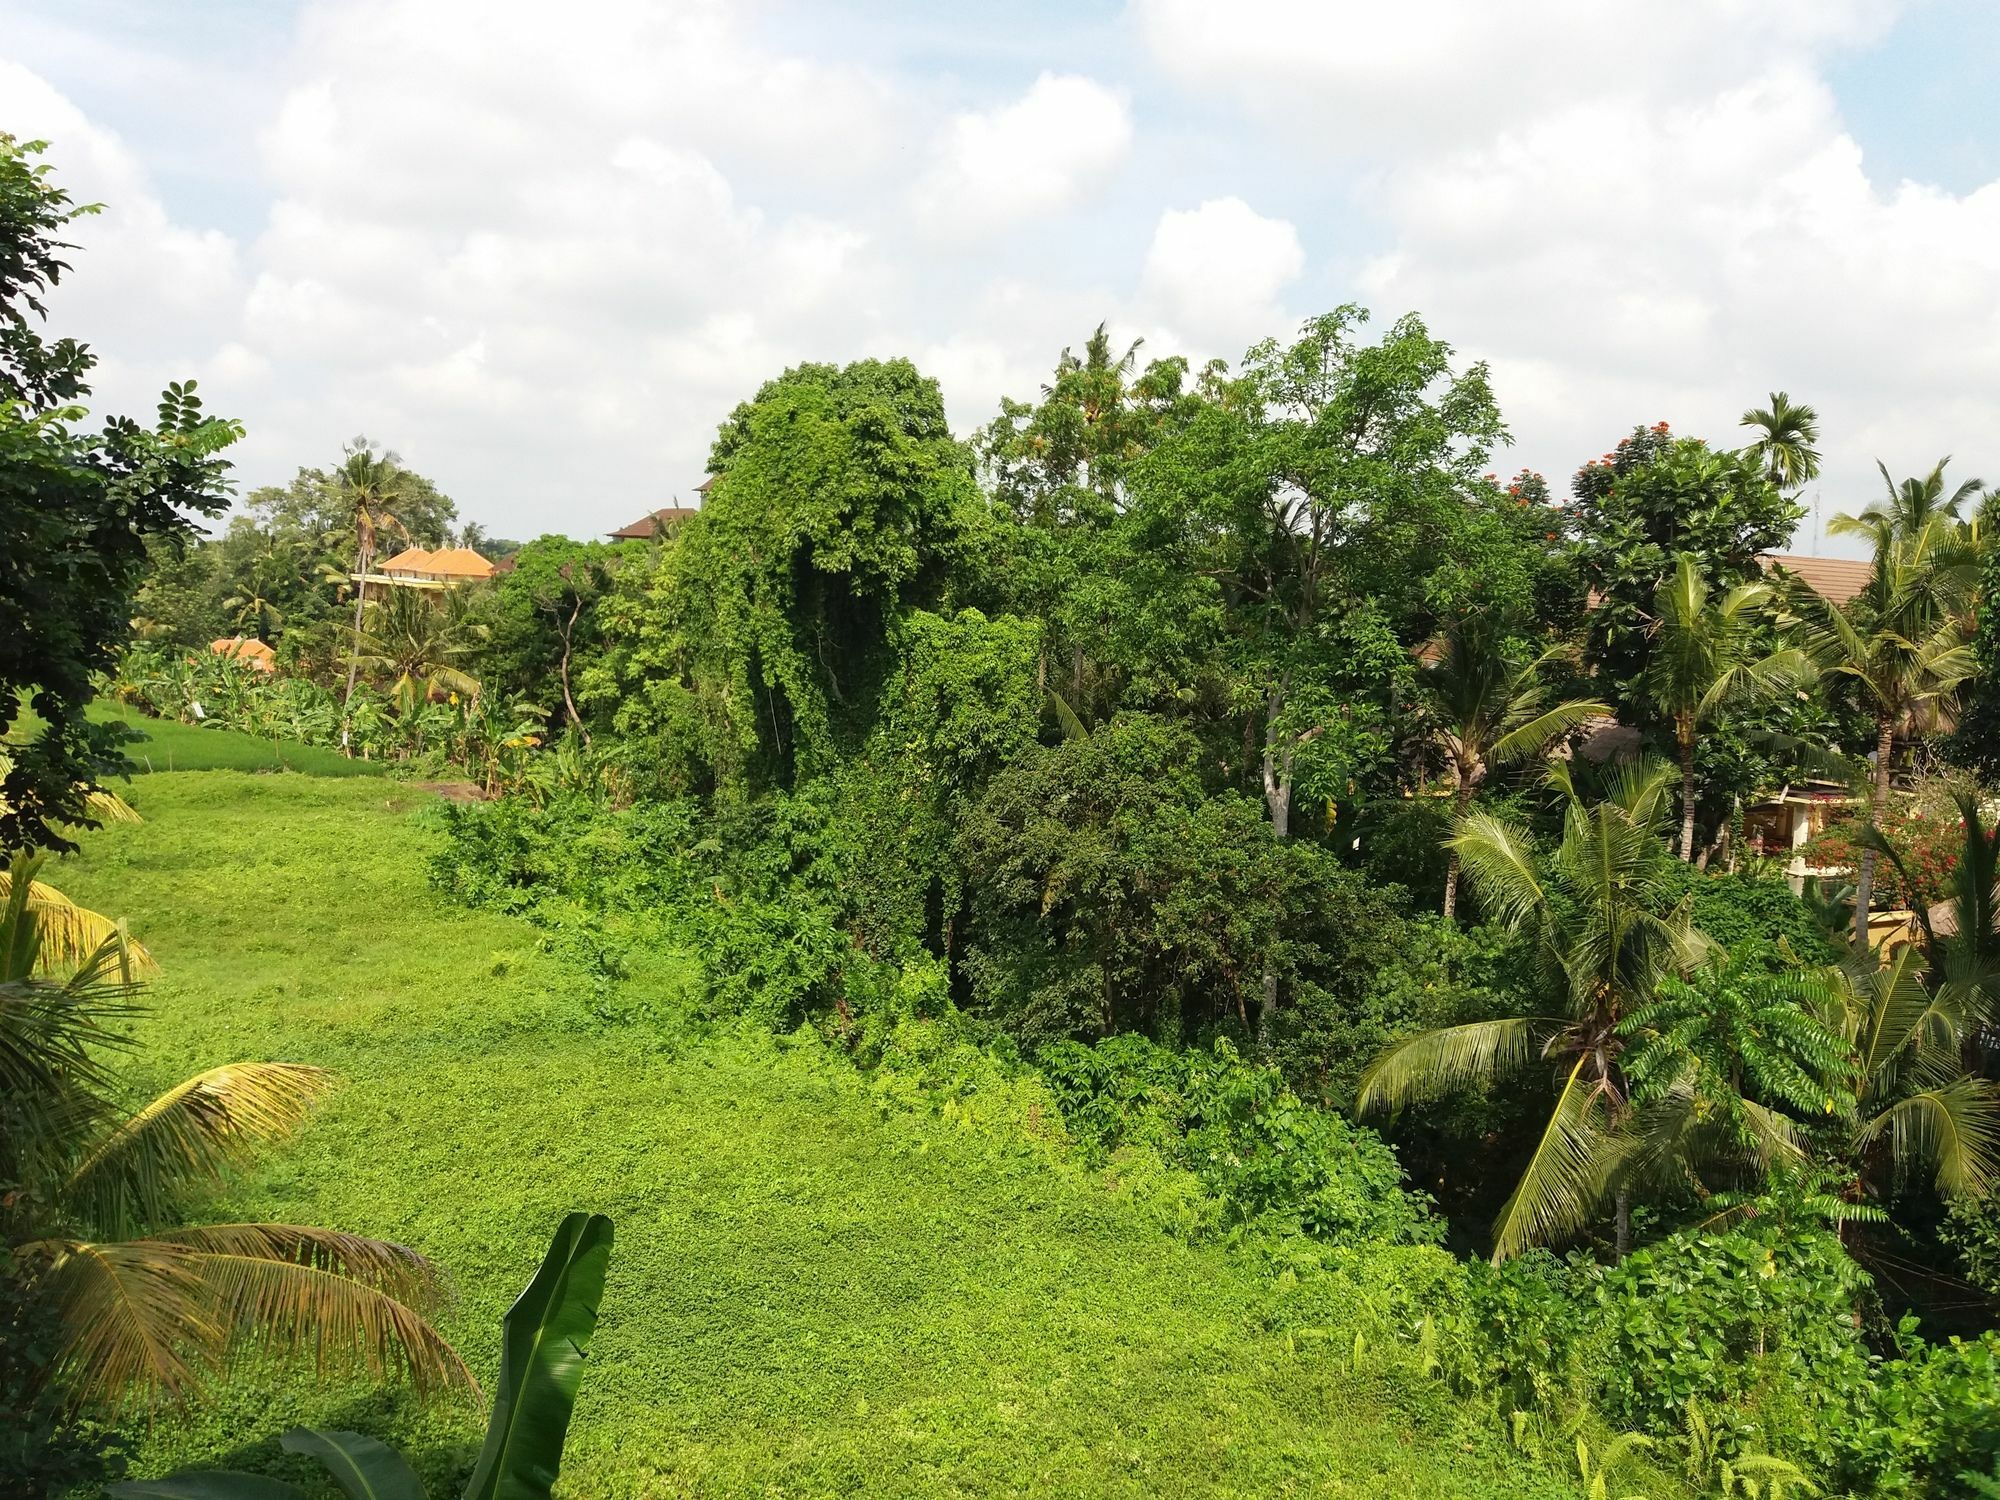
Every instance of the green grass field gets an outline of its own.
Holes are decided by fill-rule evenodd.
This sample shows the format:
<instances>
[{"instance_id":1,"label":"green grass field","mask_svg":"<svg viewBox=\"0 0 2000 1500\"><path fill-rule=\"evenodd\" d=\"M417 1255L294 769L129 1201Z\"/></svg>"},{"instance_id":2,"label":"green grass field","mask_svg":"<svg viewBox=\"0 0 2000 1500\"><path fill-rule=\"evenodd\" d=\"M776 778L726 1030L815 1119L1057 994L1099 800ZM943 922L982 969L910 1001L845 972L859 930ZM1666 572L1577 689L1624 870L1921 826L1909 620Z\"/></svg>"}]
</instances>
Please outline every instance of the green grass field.
<instances>
[{"instance_id":1,"label":"green grass field","mask_svg":"<svg viewBox=\"0 0 2000 1500\"><path fill-rule=\"evenodd\" d=\"M380 775L385 768L381 763L347 759L338 750L285 740L276 740L231 730L183 724L174 721L148 717L126 706L100 702L91 709L92 717L121 723L138 732L140 738L126 746L126 752L140 774L174 771L228 770L245 771L296 771L318 776L336 777Z\"/></svg>"},{"instance_id":2,"label":"green grass field","mask_svg":"<svg viewBox=\"0 0 2000 1500\"><path fill-rule=\"evenodd\" d=\"M1530 1471L1435 1383L1351 1369L1351 1353L1270 1331L1279 1285L1247 1255L1179 1242L1076 1170L1052 1166L1025 1141L880 1104L850 1064L814 1045L599 1022L574 978L523 922L444 906L423 883L423 794L390 782L214 771L141 777L130 792L147 823L101 830L45 876L88 905L123 915L163 963L134 1071L135 1092L238 1057L299 1060L336 1068L346 1082L300 1137L213 1207L213 1215L313 1222L407 1241L450 1271L457 1297L442 1323L484 1381L496 1371L498 1323L565 1209L601 1209L618 1223L609 1285L559 1492L571 1496L1302 1495L1472 1497L1571 1494L1545 1471ZM305 1476L277 1451L275 1436L293 1422L360 1427L405 1445L433 1485L469 1461L481 1419L466 1405L419 1411L402 1393L253 1371L140 1436L137 1475L214 1462ZM634 981L669 996L689 977L671 967Z\"/></svg>"}]
</instances>

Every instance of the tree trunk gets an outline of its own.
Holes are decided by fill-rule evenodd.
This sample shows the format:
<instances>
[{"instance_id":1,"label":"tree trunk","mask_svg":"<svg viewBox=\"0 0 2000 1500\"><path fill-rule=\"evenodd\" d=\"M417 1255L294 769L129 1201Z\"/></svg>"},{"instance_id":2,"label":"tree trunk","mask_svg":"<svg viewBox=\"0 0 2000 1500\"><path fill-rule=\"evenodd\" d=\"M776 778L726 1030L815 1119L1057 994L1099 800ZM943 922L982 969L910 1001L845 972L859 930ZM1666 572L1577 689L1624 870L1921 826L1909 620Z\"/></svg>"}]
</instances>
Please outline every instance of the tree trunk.
<instances>
[{"instance_id":1,"label":"tree trunk","mask_svg":"<svg viewBox=\"0 0 2000 1500\"><path fill-rule=\"evenodd\" d=\"M369 551L365 547L357 552L356 602L353 626L355 639L350 642L350 664L343 701L342 746L344 752L350 756L348 714L358 677L358 637L362 628L365 599L366 577L371 559Z\"/></svg>"},{"instance_id":2,"label":"tree trunk","mask_svg":"<svg viewBox=\"0 0 2000 1500\"><path fill-rule=\"evenodd\" d=\"M1622 1261L1630 1251L1631 1239L1631 1200L1629 1186L1622 1185L1617 1188L1615 1196L1615 1259Z\"/></svg>"},{"instance_id":3,"label":"tree trunk","mask_svg":"<svg viewBox=\"0 0 2000 1500\"><path fill-rule=\"evenodd\" d=\"M569 673L574 626L581 608L580 597L566 625L562 631L563 646L559 666L559 673L565 706L571 724L579 730L586 748L591 745L591 737L577 710L572 697Z\"/></svg>"},{"instance_id":4,"label":"tree trunk","mask_svg":"<svg viewBox=\"0 0 2000 1500\"><path fill-rule=\"evenodd\" d=\"M1461 866L1459 852L1454 848L1449 852L1443 903L1443 914L1447 920L1455 920L1456 898ZM1454 825L1463 818L1469 805L1474 788L1474 780L1463 768L1453 764L1458 783L1454 795Z\"/></svg>"},{"instance_id":5,"label":"tree trunk","mask_svg":"<svg viewBox=\"0 0 2000 1500\"><path fill-rule=\"evenodd\" d=\"M1695 751L1693 728L1691 722L1676 726L1680 762L1683 810L1681 836L1681 857L1684 862L1692 862L1695 856L1694 848L1696 812L1694 755Z\"/></svg>"},{"instance_id":6,"label":"tree trunk","mask_svg":"<svg viewBox=\"0 0 2000 1500\"><path fill-rule=\"evenodd\" d=\"M1278 749L1279 720L1284 704L1284 690L1281 684L1273 687L1267 697L1265 733L1261 766L1262 785L1274 833L1281 839L1288 837L1293 754L1289 747L1281 755Z\"/></svg>"},{"instance_id":7,"label":"tree trunk","mask_svg":"<svg viewBox=\"0 0 2000 1500\"><path fill-rule=\"evenodd\" d=\"M1278 751L1279 719L1284 703L1283 684L1273 685L1267 697L1266 723L1261 767L1263 788L1275 836L1282 839L1288 837L1291 787L1292 753L1289 747L1281 756ZM1259 1038L1268 1046L1277 1011L1279 982L1274 963L1267 957L1264 968L1259 1021Z\"/></svg>"},{"instance_id":8,"label":"tree trunk","mask_svg":"<svg viewBox=\"0 0 2000 1500\"><path fill-rule=\"evenodd\" d=\"M1871 783L1869 821L1870 827L1879 827L1889 788L1890 766L1894 743L1894 720L1886 715L1878 721L1877 761ZM1854 936L1856 944L1865 950L1868 944L1868 930L1876 852L1873 848L1864 848L1861 853L1857 874Z\"/></svg>"}]
</instances>

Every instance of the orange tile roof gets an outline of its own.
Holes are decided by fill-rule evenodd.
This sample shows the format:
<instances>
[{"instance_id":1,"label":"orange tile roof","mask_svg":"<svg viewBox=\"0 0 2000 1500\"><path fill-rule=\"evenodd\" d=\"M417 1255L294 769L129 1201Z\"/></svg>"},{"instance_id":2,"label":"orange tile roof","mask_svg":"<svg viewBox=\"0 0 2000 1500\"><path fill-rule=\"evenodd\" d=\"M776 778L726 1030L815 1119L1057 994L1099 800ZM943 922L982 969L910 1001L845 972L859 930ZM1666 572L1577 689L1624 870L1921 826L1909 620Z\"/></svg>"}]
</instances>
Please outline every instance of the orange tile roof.
<instances>
[{"instance_id":1,"label":"orange tile roof","mask_svg":"<svg viewBox=\"0 0 2000 1500\"><path fill-rule=\"evenodd\" d=\"M266 672L275 671L273 648L259 639L240 637L213 640L209 648L213 654L233 657Z\"/></svg>"},{"instance_id":2,"label":"orange tile roof","mask_svg":"<svg viewBox=\"0 0 2000 1500\"><path fill-rule=\"evenodd\" d=\"M396 569L410 571L426 571L432 566L435 555L423 548L412 546L377 564L377 571Z\"/></svg>"},{"instance_id":3,"label":"orange tile roof","mask_svg":"<svg viewBox=\"0 0 2000 1500\"><path fill-rule=\"evenodd\" d=\"M1801 555L1764 554L1759 560L1767 570L1781 568L1797 577L1815 592L1837 605L1846 603L1867 588L1873 576L1873 565L1871 561Z\"/></svg>"},{"instance_id":4,"label":"orange tile roof","mask_svg":"<svg viewBox=\"0 0 2000 1500\"><path fill-rule=\"evenodd\" d=\"M462 547L453 547L429 554L427 567L430 572L443 576L478 578L491 577L495 570L494 563L475 551Z\"/></svg>"}]
</instances>

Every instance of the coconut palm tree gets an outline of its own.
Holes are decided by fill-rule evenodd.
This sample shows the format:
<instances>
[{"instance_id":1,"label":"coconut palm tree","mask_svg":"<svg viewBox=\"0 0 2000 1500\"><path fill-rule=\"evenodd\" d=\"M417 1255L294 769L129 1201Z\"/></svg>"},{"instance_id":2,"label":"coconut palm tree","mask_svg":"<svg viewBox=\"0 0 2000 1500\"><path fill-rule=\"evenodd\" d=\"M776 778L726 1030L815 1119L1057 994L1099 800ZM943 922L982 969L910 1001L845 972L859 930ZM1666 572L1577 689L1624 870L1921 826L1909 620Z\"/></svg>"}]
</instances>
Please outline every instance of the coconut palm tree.
<instances>
[{"instance_id":1,"label":"coconut palm tree","mask_svg":"<svg viewBox=\"0 0 2000 1500\"><path fill-rule=\"evenodd\" d=\"M1963 997L1925 984L1926 960L1916 947L1904 947L1885 965L1859 959L1819 974L1821 1016L1844 1036L1855 1056L1848 1078L1850 1113L1849 1157L1859 1186L1875 1197L1885 1196L1894 1182L1923 1174L1946 1196L1984 1196L2000 1184L2000 1085L1964 1070L1962 1050L1976 1018L1964 1008Z\"/></svg>"},{"instance_id":2,"label":"coconut palm tree","mask_svg":"<svg viewBox=\"0 0 2000 1500\"><path fill-rule=\"evenodd\" d=\"M479 682L456 664L469 658L474 648L468 637L475 631L461 603L449 593L439 600L420 589L395 588L371 607L365 628L355 630L351 653L353 662L390 683L389 693L401 712L411 713L436 690L469 697L478 694Z\"/></svg>"},{"instance_id":3,"label":"coconut palm tree","mask_svg":"<svg viewBox=\"0 0 2000 1500\"><path fill-rule=\"evenodd\" d=\"M1967 524L1962 507L1985 493L1986 485L1978 478L1967 479L1947 493L1945 471L1951 459L1947 456L1939 460L1927 476L1907 478L1898 484L1878 459L1878 467L1884 481L1886 497L1854 515L1839 515L1827 526L1830 534L1863 537L1872 543L1878 559L1891 547L1935 528L1947 531Z\"/></svg>"},{"instance_id":4,"label":"coconut palm tree","mask_svg":"<svg viewBox=\"0 0 2000 1500\"><path fill-rule=\"evenodd\" d=\"M1461 819L1452 841L1483 904L1511 928L1532 935L1553 1011L1439 1028L1394 1044L1373 1063L1361 1081L1358 1102L1364 1113L1396 1108L1525 1071L1539 1058L1554 1068L1555 1105L1519 1181L1494 1224L1494 1260L1573 1234L1591 1219L1615 1184L1629 1097L1619 1060L1627 1042L1619 1026L1627 1014L1650 1001L1664 979L1688 972L1709 946L1691 924L1689 896L1676 897L1675 861L1663 841L1674 769L1656 760L1617 773L1604 800L1588 803L1575 786L1568 763L1555 762L1547 777L1566 802L1561 842L1545 856L1524 829L1476 809ZM1629 1247L1629 1201L1617 1190L1618 1253Z\"/></svg>"},{"instance_id":5,"label":"coconut palm tree","mask_svg":"<svg viewBox=\"0 0 2000 1500\"><path fill-rule=\"evenodd\" d=\"M1899 516L1875 515L1879 542L1874 573L1867 588L1842 606L1800 585L1792 587L1787 603L1803 627L1799 645L1820 669L1852 678L1876 722L1876 746L1869 798L1869 825L1877 827L1887 798L1896 741L1948 722L1959 688L1978 668L1971 646L1970 608L1977 584L1977 544L1969 529L1946 510L1910 510ZM1877 848L1865 841L1858 864L1854 924L1855 941L1865 947ZM1916 522L1916 530L1903 530L1904 521Z\"/></svg>"},{"instance_id":6,"label":"coconut palm tree","mask_svg":"<svg viewBox=\"0 0 2000 1500\"><path fill-rule=\"evenodd\" d=\"M374 558L379 538L384 532L399 533L405 529L393 510L411 491L413 481L394 452L377 453L365 438L356 437L348 446L347 457L335 473L337 488L351 514L356 540L356 581L354 631L360 635L366 601L366 578ZM358 658L351 656L343 707L352 700L359 669Z\"/></svg>"},{"instance_id":7,"label":"coconut palm tree","mask_svg":"<svg viewBox=\"0 0 2000 1500\"><path fill-rule=\"evenodd\" d=\"M0 1253L19 1289L53 1311L61 1332L48 1377L71 1405L107 1405L184 1396L242 1344L405 1371L420 1389L474 1385L464 1365L419 1310L436 1290L436 1274L423 1258L401 1246L312 1227L273 1223L191 1224L182 1215L191 1195L262 1144L288 1134L333 1081L322 1069L282 1063L239 1063L202 1072L128 1115L104 1054L125 1044L118 1025L136 1009L129 955L120 931L59 979L42 973L43 928L31 899L37 863L21 857L11 866L7 901L0 909L0 1179L11 1187L0 1203Z\"/></svg>"},{"instance_id":8,"label":"coconut palm tree","mask_svg":"<svg viewBox=\"0 0 2000 1500\"><path fill-rule=\"evenodd\" d=\"M1726 710L1774 694L1810 673L1811 663L1796 646L1764 652L1758 630L1775 595L1772 586L1762 582L1743 582L1717 600L1691 553L1678 554L1674 576L1662 582L1655 594L1653 642L1646 673L1646 687L1653 704L1672 721L1681 783L1680 855L1685 862L1694 860L1696 811L1695 752L1699 730Z\"/></svg>"},{"instance_id":9,"label":"coconut palm tree","mask_svg":"<svg viewBox=\"0 0 2000 1500\"><path fill-rule=\"evenodd\" d=\"M1609 706L1594 700L1571 700L1551 705L1543 670L1566 653L1554 648L1526 661L1509 655L1502 625L1488 614L1476 614L1456 623L1431 647L1417 680L1432 743L1443 753L1454 775L1454 817L1462 818L1492 769L1545 753L1550 745L1594 717L1609 715ZM1454 917L1461 860L1455 847L1450 852L1443 901L1444 916Z\"/></svg>"},{"instance_id":10,"label":"coconut palm tree","mask_svg":"<svg viewBox=\"0 0 2000 1500\"><path fill-rule=\"evenodd\" d=\"M1760 466L1769 480L1782 489L1795 492L1819 474L1821 457L1815 446L1819 437L1818 415L1812 406L1793 403L1786 392L1772 392L1769 407L1745 410L1740 424L1757 430L1759 435L1744 452Z\"/></svg>"}]
</instances>

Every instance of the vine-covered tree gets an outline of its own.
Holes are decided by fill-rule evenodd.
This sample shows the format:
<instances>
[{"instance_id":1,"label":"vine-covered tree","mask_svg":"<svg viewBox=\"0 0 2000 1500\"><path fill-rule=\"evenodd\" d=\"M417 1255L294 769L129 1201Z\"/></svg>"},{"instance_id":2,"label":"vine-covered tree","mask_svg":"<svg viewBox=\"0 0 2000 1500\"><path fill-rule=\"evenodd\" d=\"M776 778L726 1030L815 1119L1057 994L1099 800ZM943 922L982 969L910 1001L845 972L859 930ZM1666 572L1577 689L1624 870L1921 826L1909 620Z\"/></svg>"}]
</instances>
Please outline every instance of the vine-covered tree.
<instances>
[{"instance_id":1,"label":"vine-covered tree","mask_svg":"<svg viewBox=\"0 0 2000 1500\"><path fill-rule=\"evenodd\" d=\"M37 159L44 145L0 134L0 618L0 735L8 734L31 708L40 726L11 745L11 764L0 777L0 849L73 846L65 831L93 823L86 799L104 774L122 765L113 729L86 719L95 674L107 669L132 630L133 602L156 546L181 547L196 533L196 518L217 515L227 503L227 464L220 454L242 435L237 423L205 415L193 381L171 385L162 396L152 429L118 416L93 433L81 429L95 356L75 339L43 337L44 297L69 271L63 234L84 213Z\"/></svg>"}]
</instances>

